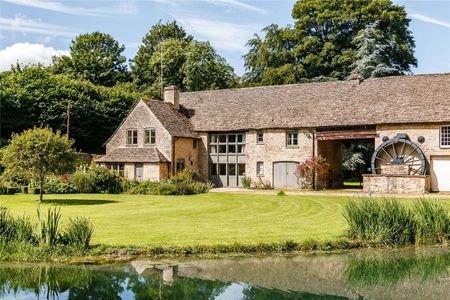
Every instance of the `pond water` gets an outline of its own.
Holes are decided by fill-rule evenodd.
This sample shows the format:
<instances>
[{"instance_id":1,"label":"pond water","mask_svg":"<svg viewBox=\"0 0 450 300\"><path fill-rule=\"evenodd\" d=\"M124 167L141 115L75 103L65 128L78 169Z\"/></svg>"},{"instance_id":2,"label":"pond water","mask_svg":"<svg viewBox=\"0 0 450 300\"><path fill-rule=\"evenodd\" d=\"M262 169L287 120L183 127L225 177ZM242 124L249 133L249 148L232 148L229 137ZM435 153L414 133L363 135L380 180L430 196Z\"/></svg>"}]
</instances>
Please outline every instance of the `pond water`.
<instances>
[{"instance_id":1,"label":"pond water","mask_svg":"<svg viewBox=\"0 0 450 300\"><path fill-rule=\"evenodd\" d=\"M0 282L1 290L0 299L206 299L382 299L450 299L450 248L424 248L419 250L415 249L374 251L355 251L343 254L231 258L207 259L192 259L175 262L155 262L140 260L125 264L90 266L27 264L0 264Z\"/></svg>"}]
</instances>

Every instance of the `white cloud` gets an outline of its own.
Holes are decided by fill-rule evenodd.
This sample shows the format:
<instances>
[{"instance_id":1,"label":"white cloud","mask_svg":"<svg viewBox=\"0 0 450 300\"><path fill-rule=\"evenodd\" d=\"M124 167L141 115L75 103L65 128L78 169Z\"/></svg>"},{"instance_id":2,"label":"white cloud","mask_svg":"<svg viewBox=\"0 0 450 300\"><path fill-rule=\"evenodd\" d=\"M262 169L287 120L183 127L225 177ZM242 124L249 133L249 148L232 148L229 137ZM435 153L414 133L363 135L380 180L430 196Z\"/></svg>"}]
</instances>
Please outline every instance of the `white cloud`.
<instances>
[{"instance_id":1,"label":"white cloud","mask_svg":"<svg viewBox=\"0 0 450 300\"><path fill-rule=\"evenodd\" d=\"M137 7L134 1L123 0L119 2L117 6L112 8L85 8L81 7L69 6L60 2L55 1L33 0L2 0L15 5L42 9L56 12L76 15L95 16L101 16L113 14L137 14Z\"/></svg>"},{"instance_id":2,"label":"white cloud","mask_svg":"<svg viewBox=\"0 0 450 300\"><path fill-rule=\"evenodd\" d=\"M3 31L19 32L24 33L31 33L48 35L53 36L58 36L71 37L77 34L70 30L66 28L52 24L40 22L18 15L13 18L6 18L0 17L0 30Z\"/></svg>"},{"instance_id":3,"label":"white cloud","mask_svg":"<svg viewBox=\"0 0 450 300\"><path fill-rule=\"evenodd\" d=\"M228 6L235 7L260 13L263 14L267 13L266 12L265 10L256 6L248 4L238 0L206 0L206 2L212 3L214 4Z\"/></svg>"},{"instance_id":4,"label":"white cloud","mask_svg":"<svg viewBox=\"0 0 450 300\"><path fill-rule=\"evenodd\" d=\"M413 19L437 25L445 27L450 28L450 23L449 21L441 20L427 16L423 15L419 13L412 13L408 15Z\"/></svg>"},{"instance_id":5,"label":"white cloud","mask_svg":"<svg viewBox=\"0 0 450 300\"><path fill-rule=\"evenodd\" d=\"M11 65L14 65L18 62L25 65L30 64L35 64L40 63L46 66L51 65L53 56L69 55L71 51L65 50L57 50L52 47L47 47L42 44L16 43L4 49L0 50L0 71L9 70Z\"/></svg>"},{"instance_id":6,"label":"white cloud","mask_svg":"<svg viewBox=\"0 0 450 300\"><path fill-rule=\"evenodd\" d=\"M205 19L203 18L193 18L173 17L183 25L187 32L192 33L199 39L209 40L214 47L223 50L245 52L245 45L249 39L253 37L254 33L258 31L261 26L255 24L251 25L245 24L238 24Z\"/></svg>"}]
</instances>

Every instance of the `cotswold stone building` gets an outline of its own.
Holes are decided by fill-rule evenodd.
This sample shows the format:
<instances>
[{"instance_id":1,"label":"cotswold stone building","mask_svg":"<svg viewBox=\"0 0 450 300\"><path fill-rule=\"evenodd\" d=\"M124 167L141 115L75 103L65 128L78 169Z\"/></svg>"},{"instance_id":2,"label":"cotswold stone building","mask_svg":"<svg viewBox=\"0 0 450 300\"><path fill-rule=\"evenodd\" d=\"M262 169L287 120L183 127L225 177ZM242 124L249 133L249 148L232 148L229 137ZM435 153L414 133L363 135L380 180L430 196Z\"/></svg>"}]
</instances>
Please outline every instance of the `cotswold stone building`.
<instances>
[{"instance_id":1,"label":"cotswold stone building","mask_svg":"<svg viewBox=\"0 0 450 300\"><path fill-rule=\"evenodd\" d=\"M270 183L274 188L293 189L300 188L293 172L296 164L312 156L322 155L330 165L328 180L329 187L339 187L342 183L342 142L346 140L372 140L376 149L373 155L371 168L363 178L366 191L389 192L403 192L450 191L450 74L422 75L390 77L361 81L341 81L179 93L176 87L165 88L164 101L139 101L106 144L106 155L99 159L97 163L118 171L128 178L140 180L159 180L183 169L195 169L217 186L239 186L243 177L248 176L255 182L261 181Z\"/></svg>"}]
</instances>

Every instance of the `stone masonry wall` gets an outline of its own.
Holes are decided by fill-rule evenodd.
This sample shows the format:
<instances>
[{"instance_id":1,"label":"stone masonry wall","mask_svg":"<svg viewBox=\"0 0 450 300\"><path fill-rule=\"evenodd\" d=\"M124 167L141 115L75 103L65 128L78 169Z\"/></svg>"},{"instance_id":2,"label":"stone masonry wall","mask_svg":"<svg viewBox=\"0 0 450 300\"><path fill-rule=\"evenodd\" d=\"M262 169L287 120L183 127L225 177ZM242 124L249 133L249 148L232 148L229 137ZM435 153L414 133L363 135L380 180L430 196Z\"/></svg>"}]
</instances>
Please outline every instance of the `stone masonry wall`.
<instances>
[{"instance_id":1,"label":"stone masonry wall","mask_svg":"<svg viewBox=\"0 0 450 300\"><path fill-rule=\"evenodd\" d=\"M198 169L200 173L204 180L208 180L208 164L209 160L208 155L208 134L206 133L199 133L200 138L198 141Z\"/></svg>"},{"instance_id":2,"label":"stone masonry wall","mask_svg":"<svg viewBox=\"0 0 450 300\"><path fill-rule=\"evenodd\" d=\"M175 155L174 166L176 166L176 161L181 158L185 160L185 168L189 170L198 170L198 152L199 142L197 142L197 148L193 148L193 140L195 139L189 138L177 138L175 141Z\"/></svg>"},{"instance_id":3,"label":"stone masonry wall","mask_svg":"<svg viewBox=\"0 0 450 300\"><path fill-rule=\"evenodd\" d=\"M160 122L143 101L140 101L135 108L118 129L114 135L106 145L106 154L113 149L120 147L127 147L126 143L127 133L128 129L138 129L138 143L137 147L144 147L144 128L156 128L156 146L165 156L169 160L171 160L171 154L172 150L171 148L172 138L168 131L164 128Z\"/></svg>"},{"instance_id":4,"label":"stone masonry wall","mask_svg":"<svg viewBox=\"0 0 450 300\"><path fill-rule=\"evenodd\" d=\"M264 130L264 144L257 144L256 139L256 135L257 131L250 131L246 133L246 168L245 172L255 183L260 179L256 174L256 165L258 161L264 162L264 176L259 177L265 182L267 181L273 184L273 163L279 161L285 161L300 162L305 160L313 155L313 141L311 133L305 130L299 130L298 141L298 146L295 148L288 148L286 145L286 130Z\"/></svg>"},{"instance_id":5,"label":"stone masonry wall","mask_svg":"<svg viewBox=\"0 0 450 300\"><path fill-rule=\"evenodd\" d=\"M397 175L399 176L391 175L363 175L363 186L364 192L369 193L394 193L398 194L407 193L425 193L429 191L430 185L430 176L417 176Z\"/></svg>"}]
</instances>

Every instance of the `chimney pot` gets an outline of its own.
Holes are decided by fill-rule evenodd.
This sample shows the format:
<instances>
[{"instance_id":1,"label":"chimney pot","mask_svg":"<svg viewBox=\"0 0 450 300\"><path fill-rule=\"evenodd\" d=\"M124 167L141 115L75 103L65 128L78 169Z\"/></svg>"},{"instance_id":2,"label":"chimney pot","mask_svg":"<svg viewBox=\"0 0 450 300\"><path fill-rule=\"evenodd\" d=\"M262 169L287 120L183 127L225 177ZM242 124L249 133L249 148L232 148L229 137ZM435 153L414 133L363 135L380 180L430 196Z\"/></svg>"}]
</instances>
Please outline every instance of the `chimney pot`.
<instances>
[{"instance_id":1,"label":"chimney pot","mask_svg":"<svg viewBox=\"0 0 450 300\"><path fill-rule=\"evenodd\" d=\"M178 110L179 110L180 106L179 101L179 91L178 87L174 86L169 86L164 88L164 102L172 103L175 109Z\"/></svg>"}]
</instances>

